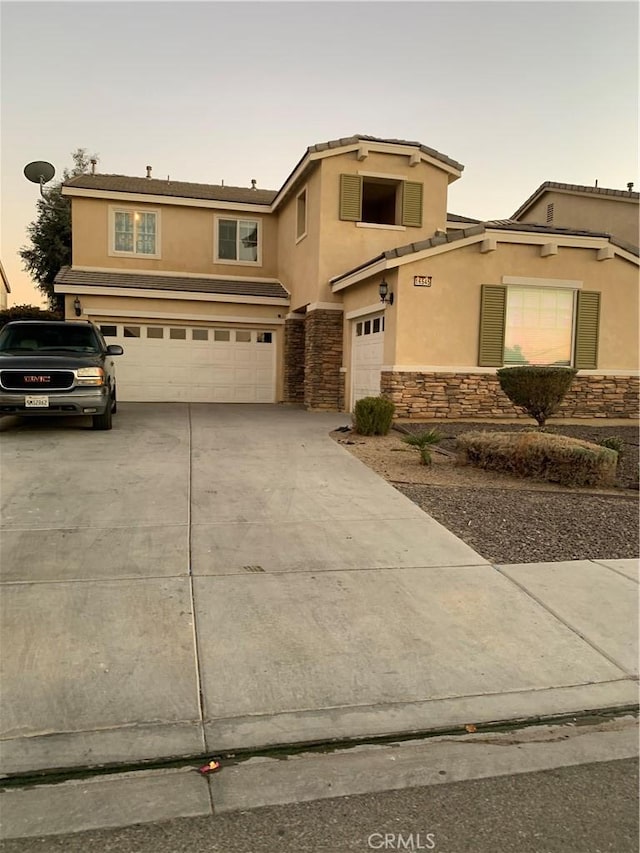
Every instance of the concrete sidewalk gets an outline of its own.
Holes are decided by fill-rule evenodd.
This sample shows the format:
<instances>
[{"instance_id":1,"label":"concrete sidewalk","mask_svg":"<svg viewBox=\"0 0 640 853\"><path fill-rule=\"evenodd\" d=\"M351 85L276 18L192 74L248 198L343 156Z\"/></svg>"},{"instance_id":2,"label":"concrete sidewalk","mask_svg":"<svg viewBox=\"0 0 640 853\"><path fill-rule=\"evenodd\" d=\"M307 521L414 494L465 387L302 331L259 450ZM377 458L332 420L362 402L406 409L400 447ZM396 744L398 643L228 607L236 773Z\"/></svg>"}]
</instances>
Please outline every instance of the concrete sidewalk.
<instances>
[{"instance_id":1,"label":"concrete sidewalk","mask_svg":"<svg viewBox=\"0 0 640 853\"><path fill-rule=\"evenodd\" d=\"M637 700L637 560L493 567L326 435L349 416L311 413L287 407L124 404L112 433L93 433L77 423L2 423L1 655L1 773L6 774L207 754L277 745L423 731L460 725L633 705Z\"/></svg>"}]
</instances>

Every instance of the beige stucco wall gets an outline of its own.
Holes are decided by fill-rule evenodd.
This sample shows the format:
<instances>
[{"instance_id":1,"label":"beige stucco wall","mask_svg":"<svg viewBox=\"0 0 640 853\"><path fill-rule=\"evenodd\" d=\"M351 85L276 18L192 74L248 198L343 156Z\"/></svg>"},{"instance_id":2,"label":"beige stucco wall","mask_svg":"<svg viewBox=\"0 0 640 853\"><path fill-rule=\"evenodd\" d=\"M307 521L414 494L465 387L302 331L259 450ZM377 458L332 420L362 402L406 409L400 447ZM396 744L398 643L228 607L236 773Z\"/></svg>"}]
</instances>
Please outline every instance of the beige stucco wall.
<instances>
[{"instance_id":1,"label":"beige stucco wall","mask_svg":"<svg viewBox=\"0 0 640 853\"><path fill-rule=\"evenodd\" d=\"M224 328L227 324L237 328L247 328L274 332L276 351L276 401L282 401L283 394L284 324L271 322L284 319L287 308L274 306L203 301L198 300L128 297L82 294L80 298L83 312L81 319L89 319L97 324L113 322L181 327L193 327L215 325ZM65 298L65 317L75 319L73 304L76 294L67 294ZM264 324L242 322L242 318L255 319L264 318Z\"/></svg>"},{"instance_id":2,"label":"beige stucco wall","mask_svg":"<svg viewBox=\"0 0 640 853\"><path fill-rule=\"evenodd\" d=\"M447 200L448 174L435 166L424 162L412 167L407 155L371 153L362 161L357 160L356 151L324 159L321 168L322 194L319 279L321 288L319 298L325 300L331 298L328 279L348 270L386 250L431 237L437 228L445 229ZM340 221L339 216L339 199L340 175L344 173L367 172L396 176L400 180L423 182L423 227L390 228L382 227L360 227L355 222Z\"/></svg>"},{"instance_id":3,"label":"beige stucco wall","mask_svg":"<svg viewBox=\"0 0 640 853\"><path fill-rule=\"evenodd\" d=\"M321 180L319 168L315 167L292 190L290 194L277 212L278 244L278 276L283 285L291 294L291 310L296 311L311 302L318 301L318 277L321 200ZM307 192L307 236L297 241L296 229L297 221L297 196L305 187Z\"/></svg>"},{"instance_id":4,"label":"beige stucco wall","mask_svg":"<svg viewBox=\"0 0 640 853\"><path fill-rule=\"evenodd\" d=\"M595 249L561 248L556 256L540 257L540 246L498 243L497 251L480 254L479 243L400 266L396 302L388 312L394 313L396 320L396 350L392 364L443 367L473 367L477 366L481 284L502 284L502 275L583 281L583 289L602 292L598 370L638 370L638 266L618 257L597 262ZM413 275L432 275L432 287L413 287Z\"/></svg>"},{"instance_id":5,"label":"beige stucco wall","mask_svg":"<svg viewBox=\"0 0 640 853\"><path fill-rule=\"evenodd\" d=\"M83 266L115 269L160 271L237 276L277 277L277 222L274 216L234 210L216 211L204 208L138 203L130 204L99 199L72 198L73 267ZM154 210L160 211L160 245L161 257L157 259L109 255L109 206ZM260 220L262 230L262 264L214 263L215 215Z\"/></svg>"},{"instance_id":6,"label":"beige stucco wall","mask_svg":"<svg viewBox=\"0 0 640 853\"><path fill-rule=\"evenodd\" d=\"M639 205L637 200L573 194L560 192L548 191L520 218L520 221L546 223L547 205L553 202L554 206L552 225L563 227L574 227L587 230L610 233L636 246L639 244Z\"/></svg>"}]
</instances>

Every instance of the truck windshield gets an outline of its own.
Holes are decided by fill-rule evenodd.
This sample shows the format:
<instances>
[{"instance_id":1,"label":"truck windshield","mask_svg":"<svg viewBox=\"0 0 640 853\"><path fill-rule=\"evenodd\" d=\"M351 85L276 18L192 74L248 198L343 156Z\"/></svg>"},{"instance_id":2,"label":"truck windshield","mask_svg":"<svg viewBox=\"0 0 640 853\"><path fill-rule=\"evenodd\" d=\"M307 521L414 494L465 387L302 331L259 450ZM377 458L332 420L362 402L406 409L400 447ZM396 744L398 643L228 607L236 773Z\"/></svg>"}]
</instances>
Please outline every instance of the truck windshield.
<instances>
[{"instance_id":1,"label":"truck windshield","mask_svg":"<svg viewBox=\"0 0 640 853\"><path fill-rule=\"evenodd\" d=\"M99 343L91 327L83 326L44 324L31 324L27 326L6 326L0 333L0 352L22 352L26 354L32 352L73 352L96 353L100 351Z\"/></svg>"}]
</instances>

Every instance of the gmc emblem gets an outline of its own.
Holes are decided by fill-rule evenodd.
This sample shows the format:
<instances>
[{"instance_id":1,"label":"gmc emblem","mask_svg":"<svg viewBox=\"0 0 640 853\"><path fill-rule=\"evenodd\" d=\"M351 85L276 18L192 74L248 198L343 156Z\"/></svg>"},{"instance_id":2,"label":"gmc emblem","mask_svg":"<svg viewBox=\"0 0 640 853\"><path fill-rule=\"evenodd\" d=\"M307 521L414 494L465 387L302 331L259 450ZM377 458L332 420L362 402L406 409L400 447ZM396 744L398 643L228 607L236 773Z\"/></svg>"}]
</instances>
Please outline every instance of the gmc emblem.
<instances>
[{"instance_id":1,"label":"gmc emblem","mask_svg":"<svg viewBox=\"0 0 640 853\"><path fill-rule=\"evenodd\" d=\"M51 381L51 377L46 375L24 375L24 382L35 383L46 383Z\"/></svg>"}]
</instances>

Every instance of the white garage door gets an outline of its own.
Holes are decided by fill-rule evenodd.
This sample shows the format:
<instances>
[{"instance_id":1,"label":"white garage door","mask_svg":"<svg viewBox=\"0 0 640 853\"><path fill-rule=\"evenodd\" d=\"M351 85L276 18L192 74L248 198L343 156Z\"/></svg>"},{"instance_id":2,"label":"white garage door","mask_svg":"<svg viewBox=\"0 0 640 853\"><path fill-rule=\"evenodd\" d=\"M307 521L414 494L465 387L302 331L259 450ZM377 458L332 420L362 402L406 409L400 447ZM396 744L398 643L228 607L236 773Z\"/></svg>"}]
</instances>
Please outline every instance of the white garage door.
<instances>
[{"instance_id":1,"label":"white garage door","mask_svg":"<svg viewBox=\"0 0 640 853\"><path fill-rule=\"evenodd\" d=\"M381 371L383 359L384 323L384 314L377 314L361 318L353 322L352 390L352 406L358 400L368 396L380 396L380 389Z\"/></svg>"},{"instance_id":2,"label":"white garage door","mask_svg":"<svg viewBox=\"0 0 640 853\"><path fill-rule=\"evenodd\" d=\"M200 328L138 323L122 324L105 321L99 324L107 344L120 344L125 352L115 360L119 400L145 402L275 402L275 331L221 327Z\"/></svg>"}]
</instances>

